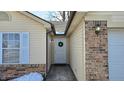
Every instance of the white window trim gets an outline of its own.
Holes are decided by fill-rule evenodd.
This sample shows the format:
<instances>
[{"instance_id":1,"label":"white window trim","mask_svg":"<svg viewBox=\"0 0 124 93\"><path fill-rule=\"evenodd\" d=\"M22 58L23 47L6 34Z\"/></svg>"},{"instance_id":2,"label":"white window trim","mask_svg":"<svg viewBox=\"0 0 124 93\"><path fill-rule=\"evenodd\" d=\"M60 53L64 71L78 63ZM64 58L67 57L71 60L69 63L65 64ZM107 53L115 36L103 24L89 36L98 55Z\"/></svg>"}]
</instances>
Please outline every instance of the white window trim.
<instances>
[{"instance_id":1,"label":"white window trim","mask_svg":"<svg viewBox=\"0 0 124 93\"><path fill-rule=\"evenodd\" d=\"M19 63L3 63L3 56L2 59L2 64L21 64L21 36L21 32L1 32L2 36L3 37L3 34L8 34L12 33L16 34L16 33L20 35L20 48L17 48L18 49L20 50L19 53ZM2 48L1 52L2 50L2 57L3 55L3 49L8 49L6 48ZM2 44L3 42L3 38L2 39ZM12 48L15 49L16 49L16 48Z\"/></svg>"},{"instance_id":2,"label":"white window trim","mask_svg":"<svg viewBox=\"0 0 124 93\"><path fill-rule=\"evenodd\" d=\"M21 55L20 56L21 56L21 64L30 64L30 57L29 56L30 56L30 50L29 50L31 48L29 46L30 45L29 39L31 38L29 37L30 33L29 32L23 32L21 33L21 44L20 45L21 45L21 51L20 52L21 52ZM23 60L24 55L22 55L22 52L24 48L23 43L25 42L23 40L24 38L22 38L23 35L26 34L28 36L28 38L27 38L27 46L26 47L27 47L27 53L29 53L26 56L27 57L27 61ZM22 43L23 42L23 43Z\"/></svg>"}]
</instances>

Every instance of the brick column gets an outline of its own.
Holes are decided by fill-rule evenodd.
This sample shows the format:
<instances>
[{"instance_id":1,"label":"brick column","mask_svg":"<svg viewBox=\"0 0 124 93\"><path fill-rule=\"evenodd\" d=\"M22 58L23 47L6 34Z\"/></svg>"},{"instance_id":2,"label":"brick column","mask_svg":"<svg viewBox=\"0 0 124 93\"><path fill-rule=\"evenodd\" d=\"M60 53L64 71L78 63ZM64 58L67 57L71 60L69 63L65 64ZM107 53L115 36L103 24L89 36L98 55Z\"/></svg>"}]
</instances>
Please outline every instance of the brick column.
<instances>
[{"instance_id":1,"label":"brick column","mask_svg":"<svg viewBox=\"0 0 124 93\"><path fill-rule=\"evenodd\" d=\"M86 21L85 24L85 45L86 49L85 51L86 55L85 53L86 57L86 80L108 80L108 74L109 76L108 71L108 41L107 26L107 21L100 21L101 23L100 28L101 26L101 30L99 34L97 35L94 30L93 27L95 27L95 25L97 21Z\"/></svg>"}]
</instances>

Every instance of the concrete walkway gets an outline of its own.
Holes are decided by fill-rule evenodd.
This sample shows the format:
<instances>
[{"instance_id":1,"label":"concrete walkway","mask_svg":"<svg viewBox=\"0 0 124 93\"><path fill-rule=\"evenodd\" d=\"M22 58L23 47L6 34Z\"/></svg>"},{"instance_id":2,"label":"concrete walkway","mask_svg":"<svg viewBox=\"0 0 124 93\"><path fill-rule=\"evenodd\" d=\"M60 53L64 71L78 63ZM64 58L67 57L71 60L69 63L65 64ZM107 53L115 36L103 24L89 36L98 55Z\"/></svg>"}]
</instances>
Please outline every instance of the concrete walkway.
<instances>
[{"instance_id":1,"label":"concrete walkway","mask_svg":"<svg viewBox=\"0 0 124 93\"><path fill-rule=\"evenodd\" d=\"M75 75L73 73L69 65L52 65L50 71L47 76L46 79L46 81L76 81Z\"/></svg>"}]
</instances>

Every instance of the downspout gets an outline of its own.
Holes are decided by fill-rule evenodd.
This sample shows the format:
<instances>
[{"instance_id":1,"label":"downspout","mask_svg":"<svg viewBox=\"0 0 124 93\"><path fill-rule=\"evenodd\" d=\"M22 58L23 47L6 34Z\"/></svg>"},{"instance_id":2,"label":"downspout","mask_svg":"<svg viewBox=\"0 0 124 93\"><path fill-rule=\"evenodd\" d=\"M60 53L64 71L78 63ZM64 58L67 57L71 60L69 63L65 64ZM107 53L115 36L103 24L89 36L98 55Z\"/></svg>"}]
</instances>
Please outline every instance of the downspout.
<instances>
[{"instance_id":1,"label":"downspout","mask_svg":"<svg viewBox=\"0 0 124 93\"><path fill-rule=\"evenodd\" d=\"M53 32L54 35L56 35L55 28L53 24L49 22L51 26L51 28L50 32L47 28L46 37L46 75L47 77L48 69L48 35Z\"/></svg>"},{"instance_id":2,"label":"downspout","mask_svg":"<svg viewBox=\"0 0 124 93\"><path fill-rule=\"evenodd\" d=\"M53 33L52 29L50 32L49 30L46 34L46 76L48 72L48 36L52 31Z\"/></svg>"}]
</instances>

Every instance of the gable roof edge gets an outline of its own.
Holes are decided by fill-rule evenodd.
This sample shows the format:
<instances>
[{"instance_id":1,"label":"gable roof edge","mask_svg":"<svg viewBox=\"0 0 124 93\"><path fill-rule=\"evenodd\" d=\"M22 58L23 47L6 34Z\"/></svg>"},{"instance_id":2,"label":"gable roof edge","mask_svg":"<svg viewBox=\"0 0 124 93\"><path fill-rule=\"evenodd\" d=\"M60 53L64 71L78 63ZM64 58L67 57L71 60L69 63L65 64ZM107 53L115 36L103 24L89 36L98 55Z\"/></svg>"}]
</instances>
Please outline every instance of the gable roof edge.
<instances>
[{"instance_id":1,"label":"gable roof edge","mask_svg":"<svg viewBox=\"0 0 124 93\"><path fill-rule=\"evenodd\" d=\"M70 26L71 28L72 24L74 29L74 25L75 26L79 24L73 24L73 22L74 21L79 22L80 20L81 19L86 16L87 12L88 11L82 12L83 11L79 12L81 11L77 12L79 11L74 11L70 17L70 18L67 23L65 31L65 35L69 35L68 34L70 31ZM78 18L78 20L75 19Z\"/></svg>"},{"instance_id":2,"label":"gable roof edge","mask_svg":"<svg viewBox=\"0 0 124 93\"><path fill-rule=\"evenodd\" d=\"M73 11L67 23L64 35L66 35L71 24L71 22L72 22L74 17L76 13L76 11Z\"/></svg>"},{"instance_id":3,"label":"gable roof edge","mask_svg":"<svg viewBox=\"0 0 124 93\"><path fill-rule=\"evenodd\" d=\"M50 22L46 20L35 15L27 11L18 11L21 13L29 17L42 24L44 24L44 25L48 30L52 30L55 35L55 30L54 25Z\"/></svg>"}]
</instances>

